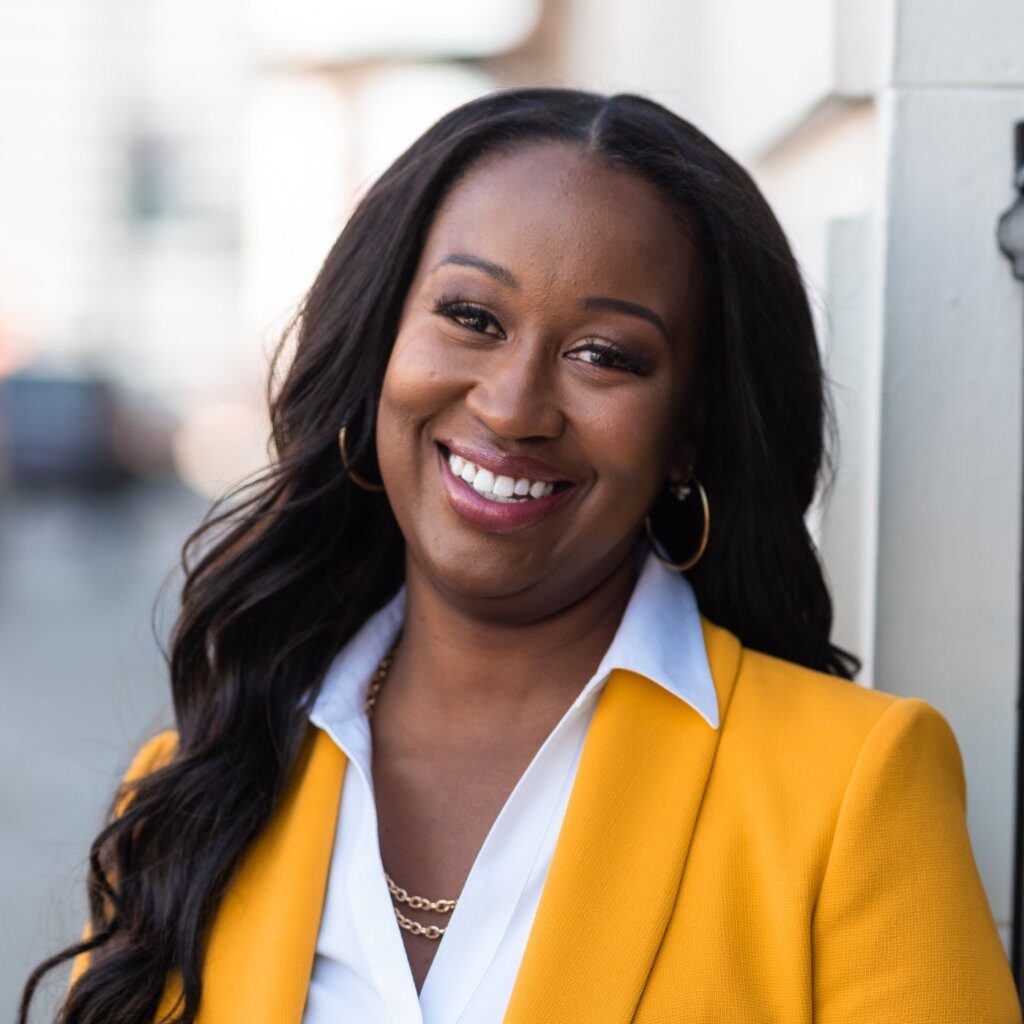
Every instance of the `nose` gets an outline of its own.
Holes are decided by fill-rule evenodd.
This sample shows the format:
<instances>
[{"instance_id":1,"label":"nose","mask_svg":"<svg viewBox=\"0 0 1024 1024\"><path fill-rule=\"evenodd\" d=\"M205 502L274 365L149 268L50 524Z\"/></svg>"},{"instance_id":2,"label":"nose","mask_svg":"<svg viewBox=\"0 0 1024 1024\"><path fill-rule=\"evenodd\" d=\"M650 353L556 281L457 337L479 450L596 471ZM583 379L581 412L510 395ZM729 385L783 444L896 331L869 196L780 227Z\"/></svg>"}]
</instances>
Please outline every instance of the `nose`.
<instances>
[{"instance_id":1,"label":"nose","mask_svg":"<svg viewBox=\"0 0 1024 1024\"><path fill-rule=\"evenodd\" d=\"M545 345L521 342L492 352L466 397L466 403L471 412L495 434L505 439L550 438L559 436L564 428L565 419L558 396L555 368L551 365L551 354Z\"/></svg>"}]
</instances>

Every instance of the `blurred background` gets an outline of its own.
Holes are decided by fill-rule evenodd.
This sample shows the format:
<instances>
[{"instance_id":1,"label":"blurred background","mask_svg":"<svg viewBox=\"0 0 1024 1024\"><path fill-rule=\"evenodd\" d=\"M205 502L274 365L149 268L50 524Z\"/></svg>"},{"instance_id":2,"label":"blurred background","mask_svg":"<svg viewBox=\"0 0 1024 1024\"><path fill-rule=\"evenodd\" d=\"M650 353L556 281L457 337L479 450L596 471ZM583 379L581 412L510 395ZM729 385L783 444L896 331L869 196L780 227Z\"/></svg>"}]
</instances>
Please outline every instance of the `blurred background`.
<instances>
[{"instance_id":1,"label":"blurred background","mask_svg":"<svg viewBox=\"0 0 1024 1024\"><path fill-rule=\"evenodd\" d=\"M839 423L839 478L813 517L837 603L836 639L863 657L862 684L931 700L951 721L964 753L975 854L1009 954L1016 949L1019 650L1021 633L1022 291L995 242L996 219L1014 201L1012 127L1024 114L1024 6L1004 0L782 0L435 0L431 3L335 0L0 0L0 1015L10 1020L24 975L39 958L75 937L83 919L86 848L131 752L169 717L166 675L158 645L175 611L178 550L211 499L265 460L264 384L270 350L362 189L421 131L452 106L490 89L530 83L646 93L690 119L750 168L782 220L802 263L818 317Z\"/></svg>"}]
</instances>

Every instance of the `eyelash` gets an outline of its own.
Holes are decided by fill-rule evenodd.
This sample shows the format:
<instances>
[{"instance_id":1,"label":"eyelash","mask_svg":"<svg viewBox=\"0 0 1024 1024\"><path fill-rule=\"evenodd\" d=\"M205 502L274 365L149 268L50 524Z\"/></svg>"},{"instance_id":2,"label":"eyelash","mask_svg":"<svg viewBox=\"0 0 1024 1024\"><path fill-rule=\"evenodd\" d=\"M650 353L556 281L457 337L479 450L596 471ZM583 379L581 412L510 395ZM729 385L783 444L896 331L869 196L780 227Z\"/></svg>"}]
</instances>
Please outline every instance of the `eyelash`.
<instances>
[{"instance_id":1,"label":"eyelash","mask_svg":"<svg viewBox=\"0 0 1024 1024\"><path fill-rule=\"evenodd\" d=\"M485 310L466 301L458 295L442 295L435 304L434 312L450 319L462 326L479 333L485 333L484 328L471 327L459 321L458 317L474 318L486 321L486 326L493 325L501 327L496 318Z\"/></svg>"},{"instance_id":2,"label":"eyelash","mask_svg":"<svg viewBox=\"0 0 1024 1024\"><path fill-rule=\"evenodd\" d=\"M435 313L446 317L463 327L476 333L485 334L488 326L493 325L501 329L501 325L494 316L484 309L468 302L458 295L442 295L437 301L434 307ZM609 362L594 362L587 364L603 368L615 369L640 375L646 370L646 359L624 352L613 345L595 341L590 341L571 351L575 352L588 351L596 354ZM460 321L460 317L476 319L478 323L484 320L484 327L474 327Z\"/></svg>"}]
</instances>

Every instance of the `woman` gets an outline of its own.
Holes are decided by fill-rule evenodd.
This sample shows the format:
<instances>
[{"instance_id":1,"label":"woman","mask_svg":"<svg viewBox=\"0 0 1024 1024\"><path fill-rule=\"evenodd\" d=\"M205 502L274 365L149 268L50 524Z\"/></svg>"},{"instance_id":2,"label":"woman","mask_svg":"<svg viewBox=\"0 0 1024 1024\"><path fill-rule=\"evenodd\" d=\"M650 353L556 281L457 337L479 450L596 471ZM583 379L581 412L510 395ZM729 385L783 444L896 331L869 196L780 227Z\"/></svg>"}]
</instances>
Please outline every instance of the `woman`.
<instances>
[{"instance_id":1,"label":"woman","mask_svg":"<svg viewBox=\"0 0 1024 1024\"><path fill-rule=\"evenodd\" d=\"M823 462L824 393L818 351L800 275L779 226L747 174L693 127L652 102L550 89L494 93L450 113L401 156L360 202L301 307L294 357L271 405L276 462L249 495L198 532L221 531L189 571L170 661L177 729L150 742L131 769L114 816L91 848L91 934L41 968L79 955L62 1021L357 1022L1018 1021L1020 1009L966 838L962 768L953 735L933 708L851 685L854 660L829 643L830 601L804 520Z\"/></svg>"}]
</instances>

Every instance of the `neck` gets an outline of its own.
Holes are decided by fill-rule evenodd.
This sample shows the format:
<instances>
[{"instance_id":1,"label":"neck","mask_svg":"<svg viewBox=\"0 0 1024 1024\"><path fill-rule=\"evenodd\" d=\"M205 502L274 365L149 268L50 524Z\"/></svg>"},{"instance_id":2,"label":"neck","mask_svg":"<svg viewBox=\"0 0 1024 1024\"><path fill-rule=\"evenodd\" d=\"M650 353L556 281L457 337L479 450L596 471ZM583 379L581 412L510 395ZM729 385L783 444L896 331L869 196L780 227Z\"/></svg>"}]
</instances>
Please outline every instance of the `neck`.
<instances>
[{"instance_id":1,"label":"neck","mask_svg":"<svg viewBox=\"0 0 1024 1024\"><path fill-rule=\"evenodd\" d=\"M615 633L637 578L631 551L583 595L562 604L554 597L548 602L551 607L535 617L518 612L508 617L473 614L472 602L458 603L445 598L412 566L408 568L406 619L398 654L389 674L382 703L391 704L390 714L419 729L475 729L516 722L557 720L593 674Z\"/></svg>"}]
</instances>

